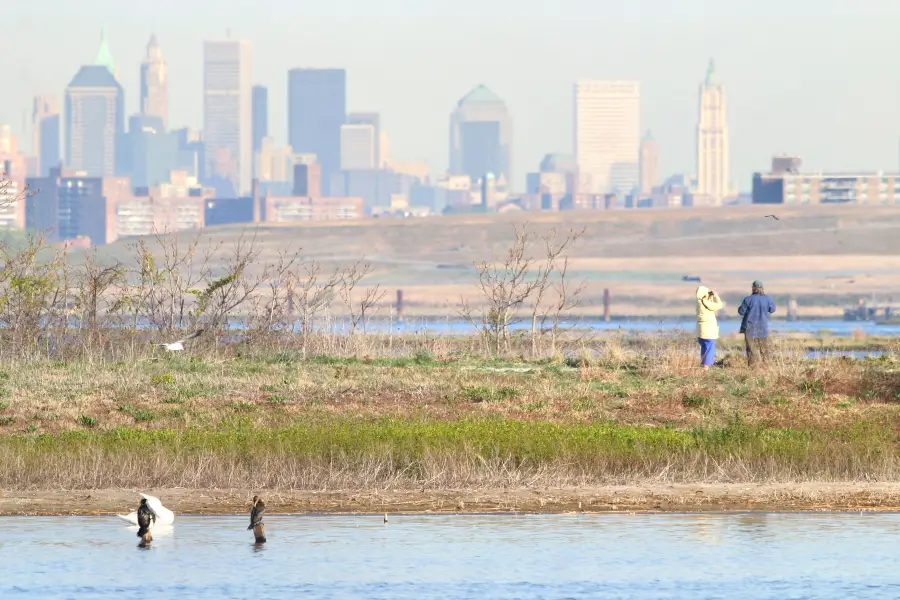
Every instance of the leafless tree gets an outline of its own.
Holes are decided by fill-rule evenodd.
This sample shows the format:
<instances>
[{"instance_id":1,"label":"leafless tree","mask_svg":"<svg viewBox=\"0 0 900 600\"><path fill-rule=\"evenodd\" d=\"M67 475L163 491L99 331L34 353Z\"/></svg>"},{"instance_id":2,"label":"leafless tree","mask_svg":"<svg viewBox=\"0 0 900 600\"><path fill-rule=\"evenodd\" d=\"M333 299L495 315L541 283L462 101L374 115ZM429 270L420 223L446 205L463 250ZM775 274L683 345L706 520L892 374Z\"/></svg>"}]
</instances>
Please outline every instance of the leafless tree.
<instances>
[{"instance_id":1,"label":"leafless tree","mask_svg":"<svg viewBox=\"0 0 900 600\"><path fill-rule=\"evenodd\" d=\"M302 352L305 357L307 350L310 336L313 332L315 322L318 316L329 308L334 300L336 290L340 291L342 282L341 271L335 271L326 276L323 275L321 265L314 260L303 264L303 269L296 281L291 295L293 308L299 315L299 322L302 338Z\"/></svg>"},{"instance_id":2,"label":"leafless tree","mask_svg":"<svg viewBox=\"0 0 900 600\"><path fill-rule=\"evenodd\" d=\"M463 311L475 325L485 340L490 351L499 353L508 347L511 326L514 322L518 310L540 285L540 279L531 277L534 260L528 253L533 237L526 224L514 226L514 240L504 256L494 257L493 261L484 261L474 264L478 274L478 288L487 303L478 320L468 303L464 303Z\"/></svg>"},{"instance_id":3,"label":"leafless tree","mask_svg":"<svg viewBox=\"0 0 900 600\"><path fill-rule=\"evenodd\" d=\"M555 317L553 324L553 353L555 353L555 343L560 314L564 311L575 307L569 305L572 299L577 297L584 285L573 290L567 286L568 258L566 254L570 249L585 233L586 229L576 230L572 229L561 235L555 227L542 237L544 256L535 273L536 286L531 299L532 308L531 319L531 335L532 355L538 355L541 336L548 316L552 313ZM556 297L550 301L547 295L552 292L556 292Z\"/></svg>"},{"instance_id":4,"label":"leafless tree","mask_svg":"<svg viewBox=\"0 0 900 600\"><path fill-rule=\"evenodd\" d=\"M352 265L341 270L339 276L339 295L349 311L350 331L354 332L361 323L365 333L367 315L374 306L384 298L385 291L381 289L380 284L366 287L361 296L353 291L357 286L371 271L371 264L362 259Z\"/></svg>"},{"instance_id":5,"label":"leafless tree","mask_svg":"<svg viewBox=\"0 0 900 600\"><path fill-rule=\"evenodd\" d=\"M554 306L558 306L560 292L567 298L559 309L559 315L570 304L573 290L565 283L565 275L560 279L560 266L569 267L565 256L575 242L583 236L585 230L571 230L562 235L555 229L540 237L530 231L527 223L514 226L514 240L504 255L494 257L492 261L484 261L474 264L478 275L478 289L486 304L479 311L463 298L461 313L480 333L487 352L501 353L509 348L511 327L516 321L519 310L530 302L531 310L531 332L532 354L538 354L542 330L541 325ZM539 240L543 243L543 256L540 260L536 259L533 247ZM555 291L556 299L550 300Z\"/></svg>"}]
</instances>

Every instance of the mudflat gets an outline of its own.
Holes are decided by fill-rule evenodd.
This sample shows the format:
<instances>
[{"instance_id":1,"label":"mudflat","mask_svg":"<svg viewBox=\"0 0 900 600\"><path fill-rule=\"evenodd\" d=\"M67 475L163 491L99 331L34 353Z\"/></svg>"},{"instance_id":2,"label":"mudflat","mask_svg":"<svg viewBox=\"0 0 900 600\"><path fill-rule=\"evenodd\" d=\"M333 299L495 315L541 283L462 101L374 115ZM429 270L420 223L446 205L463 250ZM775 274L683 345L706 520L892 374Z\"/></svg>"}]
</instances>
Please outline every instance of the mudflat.
<instances>
[{"instance_id":1,"label":"mudflat","mask_svg":"<svg viewBox=\"0 0 900 600\"><path fill-rule=\"evenodd\" d=\"M488 513L495 512L552 513L575 512L701 512L746 511L786 512L795 511L900 511L900 483L873 482L750 483L645 484L553 489L365 490L293 491L186 489L139 490L158 497L177 514L229 514L246 512L253 493L264 494L269 514L301 514L305 513L356 514ZM0 515L91 515L124 514L134 509L139 498L138 490L102 489L98 490L4 490L0 499Z\"/></svg>"}]
</instances>

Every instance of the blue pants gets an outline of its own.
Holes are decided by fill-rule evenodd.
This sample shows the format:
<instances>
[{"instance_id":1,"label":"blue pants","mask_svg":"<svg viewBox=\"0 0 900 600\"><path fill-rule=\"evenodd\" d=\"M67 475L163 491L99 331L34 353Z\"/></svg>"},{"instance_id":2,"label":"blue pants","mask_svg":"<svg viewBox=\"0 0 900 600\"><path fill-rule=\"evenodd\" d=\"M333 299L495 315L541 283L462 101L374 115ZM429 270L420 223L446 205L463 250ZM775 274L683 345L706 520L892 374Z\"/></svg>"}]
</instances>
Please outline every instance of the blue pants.
<instances>
[{"instance_id":1,"label":"blue pants","mask_svg":"<svg viewBox=\"0 0 900 600\"><path fill-rule=\"evenodd\" d=\"M716 340L714 339L708 339L698 338L701 354L701 365L706 366L712 366L715 360Z\"/></svg>"}]
</instances>

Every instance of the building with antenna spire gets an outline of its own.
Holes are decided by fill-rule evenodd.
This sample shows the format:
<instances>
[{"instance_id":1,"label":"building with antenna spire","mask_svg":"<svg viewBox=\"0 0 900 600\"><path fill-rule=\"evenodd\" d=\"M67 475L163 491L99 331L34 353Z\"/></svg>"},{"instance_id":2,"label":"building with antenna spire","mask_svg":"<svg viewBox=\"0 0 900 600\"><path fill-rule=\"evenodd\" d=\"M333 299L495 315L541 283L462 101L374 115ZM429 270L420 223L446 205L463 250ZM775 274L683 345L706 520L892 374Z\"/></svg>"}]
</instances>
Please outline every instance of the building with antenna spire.
<instances>
[{"instance_id":1,"label":"building with antenna spire","mask_svg":"<svg viewBox=\"0 0 900 600\"><path fill-rule=\"evenodd\" d=\"M65 94L65 141L66 161L69 167L93 177L112 176L120 169L122 140L124 133L124 92L115 75L115 66L108 46L105 28L101 35L101 45L94 64L82 66L67 86Z\"/></svg>"},{"instance_id":2,"label":"building with antenna spire","mask_svg":"<svg viewBox=\"0 0 900 600\"><path fill-rule=\"evenodd\" d=\"M729 168L729 143L725 91L717 76L713 59L709 63L704 82L700 85L699 98L699 111L697 129L697 177L695 203L719 205L731 194Z\"/></svg>"},{"instance_id":3,"label":"building with antenna spire","mask_svg":"<svg viewBox=\"0 0 900 600\"><path fill-rule=\"evenodd\" d=\"M94 62L95 65L103 66L107 68L110 73L118 80L118 75L111 52L109 48L107 35L105 26L101 30L101 40L99 50Z\"/></svg>"},{"instance_id":4,"label":"building with antenna spire","mask_svg":"<svg viewBox=\"0 0 900 600\"><path fill-rule=\"evenodd\" d=\"M167 103L167 65L162 56L161 48L154 33L146 46L146 55L141 64L140 75L141 94L140 99L140 109L141 115L146 116L158 117L162 122L164 130L168 128Z\"/></svg>"}]
</instances>

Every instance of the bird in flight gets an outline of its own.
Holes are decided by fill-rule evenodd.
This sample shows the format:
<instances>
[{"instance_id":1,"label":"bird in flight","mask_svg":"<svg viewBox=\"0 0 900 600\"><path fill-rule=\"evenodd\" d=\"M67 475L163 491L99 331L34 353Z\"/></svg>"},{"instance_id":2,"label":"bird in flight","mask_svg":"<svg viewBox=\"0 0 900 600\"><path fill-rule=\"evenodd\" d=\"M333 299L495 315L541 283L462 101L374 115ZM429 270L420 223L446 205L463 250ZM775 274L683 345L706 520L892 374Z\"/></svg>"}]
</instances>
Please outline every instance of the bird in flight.
<instances>
[{"instance_id":1,"label":"bird in flight","mask_svg":"<svg viewBox=\"0 0 900 600\"><path fill-rule=\"evenodd\" d=\"M139 529L137 533L137 537L142 537L149 532L151 522L155 522L157 516L154 510L150 507L146 498L143 498L140 503L137 513L137 518Z\"/></svg>"},{"instance_id":2,"label":"bird in flight","mask_svg":"<svg viewBox=\"0 0 900 600\"><path fill-rule=\"evenodd\" d=\"M173 342L156 344L156 346L164 349L169 352L175 352L184 350L184 342L197 337L203 333L203 329L200 329L184 338Z\"/></svg>"},{"instance_id":3,"label":"bird in flight","mask_svg":"<svg viewBox=\"0 0 900 600\"><path fill-rule=\"evenodd\" d=\"M250 519L250 524L247 529L250 530L257 526L262 524L263 515L265 511L265 504L259 496L254 496L252 500L252 505Z\"/></svg>"},{"instance_id":4,"label":"bird in flight","mask_svg":"<svg viewBox=\"0 0 900 600\"><path fill-rule=\"evenodd\" d=\"M780 220L777 216L773 215L765 215L764 219L765 218L772 218L776 220Z\"/></svg>"}]
</instances>

